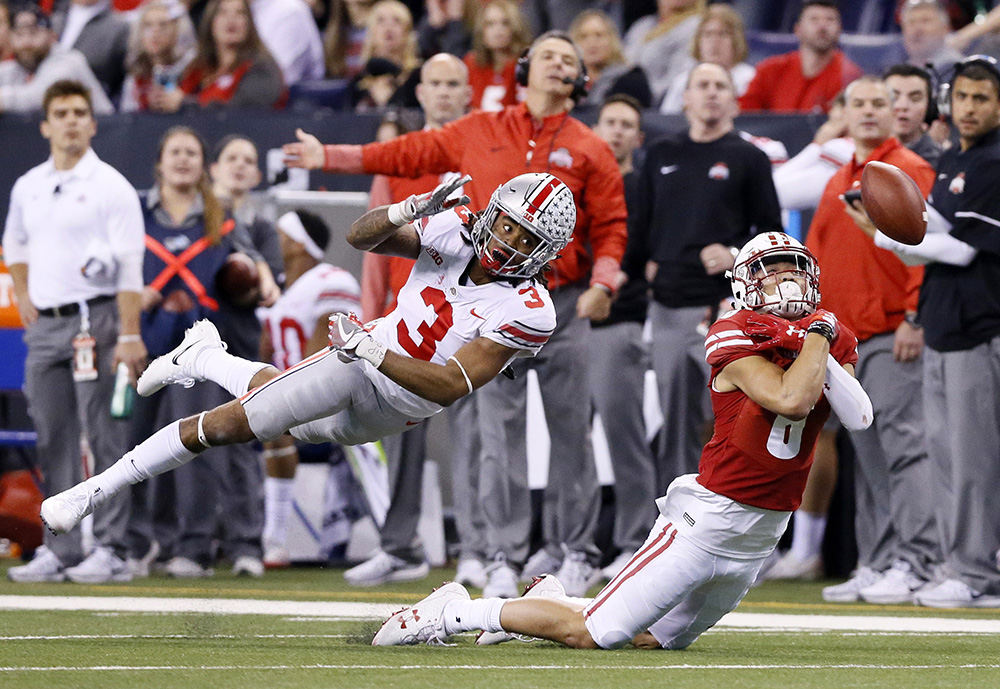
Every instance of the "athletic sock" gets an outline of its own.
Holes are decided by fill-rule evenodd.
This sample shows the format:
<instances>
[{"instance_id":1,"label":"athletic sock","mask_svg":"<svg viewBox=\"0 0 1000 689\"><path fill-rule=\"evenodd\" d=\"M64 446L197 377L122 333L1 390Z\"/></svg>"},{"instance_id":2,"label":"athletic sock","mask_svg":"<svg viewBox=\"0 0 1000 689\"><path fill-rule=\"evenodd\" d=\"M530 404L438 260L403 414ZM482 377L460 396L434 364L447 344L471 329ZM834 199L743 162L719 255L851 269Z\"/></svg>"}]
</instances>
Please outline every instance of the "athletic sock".
<instances>
[{"instance_id":1,"label":"athletic sock","mask_svg":"<svg viewBox=\"0 0 1000 689\"><path fill-rule=\"evenodd\" d=\"M94 487L99 487L106 500L127 486L179 467L195 458L198 454L186 448L181 441L179 427L181 421L175 421L155 433L130 451L106 470L88 480Z\"/></svg>"},{"instance_id":2,"label":"athletic sock","mask_svg":"<svg viewBox=\"0 0 1000 689\"><path fill-rule=\"evenodd\" d=\"M444 622L445 633L449 635L464 631L479 630L490 632L504 631L500 625L500 617L501 609L506 600L499 598L482 598L474 600L453 600L446 605L442 613Z\"/></svg>"},{"instance_id":3,"label":"athletic sock","mask_svg":"<svg viewBox=\"0 0 1000 689\"><path fill-rule=\"evenodd\" d=\"M265 363L247 360L233 355L222 349L212 348L200 353L192 364L193 372L202 378L217 383L236 398L242 397L249 390L250 382L257 373L269 365Z\"/></svg>"},{"instance_id":4,"label":"athletic sock","mask_svg":"<svg viewBox=\"0 0 1000 689\"><path fill-rule=\"evenodd\" d=\"M807 512L801 509L795 512L792 542L790 551L793 556L801 561L817 556L821 553L827 518L825 514Z\"/></svg>"},{"instance_id":5,"label":"athletic sock","mask_svg":"<svg viewBox=\"0 0 1000 689\"><path fill-rule=\"evenodd\" d=\"M265 505L265 523L262 538L265 542L284 545L287 539L288 523L293 503L294 479L269 477L265 477L264 483Z\"/></svg>"}]
</instances>

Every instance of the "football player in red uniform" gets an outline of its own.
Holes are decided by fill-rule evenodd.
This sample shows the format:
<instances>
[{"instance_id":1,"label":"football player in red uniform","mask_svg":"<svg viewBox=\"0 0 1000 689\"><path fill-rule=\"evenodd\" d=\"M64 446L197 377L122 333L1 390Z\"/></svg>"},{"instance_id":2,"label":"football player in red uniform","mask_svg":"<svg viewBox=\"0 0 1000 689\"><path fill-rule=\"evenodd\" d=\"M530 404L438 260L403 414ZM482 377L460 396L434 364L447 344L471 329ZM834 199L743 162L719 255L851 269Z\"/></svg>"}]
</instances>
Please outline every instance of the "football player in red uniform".
<instances>
[{"instance_id":1,"label":"football player in red uniform","mask_svg":"<svg viewBox=\"0 0 1000 689\"><path fill-rule=\"evenodd\" d=\"M800 502L818 434L832 407L848 428L871 424L871 402L852 374L857 357L855 336L829 312L819 309L819 269L811 253L795 239L775 231L756 236L741 249L729 274L737 309L723 315L710 328L705 343L716 432L702 452L698 474L679 476L656 502L660 513L644 545L592 601L567 598L551 574L537 580L520 600L471 599L460 584L448 583L420 602L391 616L374 637L373 645L436 643L459 631L483 629L477 643L494 643L522 635L549 639L577 648L614 648L630 643L643 648L683 649L735 607L745 595Z\"/></svg>"}]
</instances>

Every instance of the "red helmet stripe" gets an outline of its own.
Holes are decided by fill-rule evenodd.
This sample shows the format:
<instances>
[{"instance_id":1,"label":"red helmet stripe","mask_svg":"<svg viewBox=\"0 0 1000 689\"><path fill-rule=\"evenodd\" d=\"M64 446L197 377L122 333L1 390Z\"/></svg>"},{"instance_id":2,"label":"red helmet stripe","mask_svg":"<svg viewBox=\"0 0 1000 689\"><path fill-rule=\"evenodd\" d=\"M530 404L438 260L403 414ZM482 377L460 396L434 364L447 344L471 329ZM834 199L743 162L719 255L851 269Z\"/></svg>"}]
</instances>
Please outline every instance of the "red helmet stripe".
<instances>
[{"instance_id":1,"label":"red helmet stripe","mask_svg":"<svg viewBox=\"0 0 1000 689\"><path fill-rule=\"evenodd\" d=\"M556 177L550 177L549 181L537 192L533 198L527 200L528 204L536 211L541 209L542 205L555 189L561 185L561 183Z\"/></svg>"}]
</instances>

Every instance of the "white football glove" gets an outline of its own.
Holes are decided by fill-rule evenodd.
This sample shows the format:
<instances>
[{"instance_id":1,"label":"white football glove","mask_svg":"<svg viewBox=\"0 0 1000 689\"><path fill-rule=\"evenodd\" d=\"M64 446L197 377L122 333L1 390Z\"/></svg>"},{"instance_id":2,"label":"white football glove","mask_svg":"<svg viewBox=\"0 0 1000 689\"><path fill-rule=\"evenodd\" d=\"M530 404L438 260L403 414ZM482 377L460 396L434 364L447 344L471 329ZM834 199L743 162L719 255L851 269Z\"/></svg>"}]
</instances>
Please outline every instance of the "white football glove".
<instances>
[{"instance_id":1,"label":"white football glove","mask_svg":"<svg viewBox=\"0 0 1000 689\"><path fill-rule=\"evenodd\" d=\"M472 180L468 174L463 176L440 184L432 191L423 194L413 195L402 201L391 205L387 208L388 218L393 225L402 226L420 218L431 216L459 205L468 204L471 199L465 195L455 198L449 198L452 193Z\"/></svg>"},{"instance_id":2,"label":"white football glove","mask_svg":"<svg viewBox=\"0 0 1000 689\"><path fill-rule=\"evenodd\" d=\"M369 331L356 315L350 314L337 313L330 316L329 321L329 341L341 361L348 363L364 358L377 368L381 365L386 353L386 346L372 338Z\"/></svg>"}]
</instances>

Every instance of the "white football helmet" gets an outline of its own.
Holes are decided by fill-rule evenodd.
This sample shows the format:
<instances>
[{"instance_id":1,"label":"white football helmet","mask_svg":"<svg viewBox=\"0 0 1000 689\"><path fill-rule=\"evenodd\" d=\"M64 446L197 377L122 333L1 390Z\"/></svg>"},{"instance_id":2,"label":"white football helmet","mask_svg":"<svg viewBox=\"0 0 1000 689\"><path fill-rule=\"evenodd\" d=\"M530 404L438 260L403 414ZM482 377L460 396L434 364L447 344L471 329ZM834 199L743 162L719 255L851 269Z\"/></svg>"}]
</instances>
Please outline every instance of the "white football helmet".
<instances>
[{"instance_id":1,"label":"white football helmet","mask_svg":"<svg viewBox=\"0 0 1000 689\"><path fill-rule=\"evenodd\" d=\"M526 173L518 176L502 184L494 191L486 208L474 223L471 232L473 246L482 265L489 273L506 278L528 278L535 275L571 241L576 221L576 206L572 192L559 179L548 173ZM529 255L508 246L509 251L495 250L487 256L486 247L493 236L492 227L501 212L533 234L540 242Z\"/></svg>"},{"instance_id":2,"label":"white football helmet","mask_svg":"<svg viewBox=\"0 0 1000 689\"><path fill-rule=\"evenodd\" d=\"M737 255L732 270L727 272L737 306L793 320L801 318L814 312L820 303L819 276L819 267L812 253L797 240L783 232L768 232L756 236L744 245ZM767 283L776 287L773 294L765 293L764 278L772 278ZM779 262L791 264L795 267L775 270L770 267ZM806 285L804 292L797 281L785 277L800 277Z\"/></svg>"}]
</instances>

